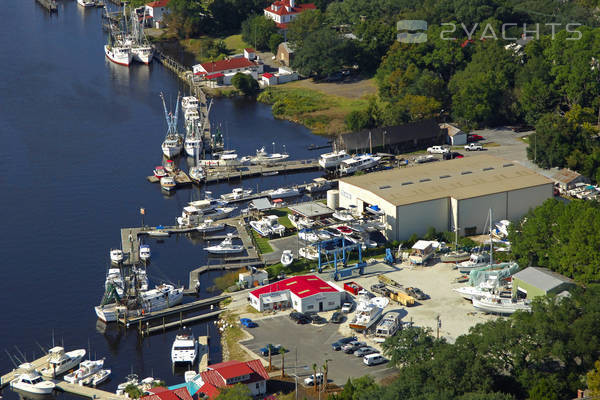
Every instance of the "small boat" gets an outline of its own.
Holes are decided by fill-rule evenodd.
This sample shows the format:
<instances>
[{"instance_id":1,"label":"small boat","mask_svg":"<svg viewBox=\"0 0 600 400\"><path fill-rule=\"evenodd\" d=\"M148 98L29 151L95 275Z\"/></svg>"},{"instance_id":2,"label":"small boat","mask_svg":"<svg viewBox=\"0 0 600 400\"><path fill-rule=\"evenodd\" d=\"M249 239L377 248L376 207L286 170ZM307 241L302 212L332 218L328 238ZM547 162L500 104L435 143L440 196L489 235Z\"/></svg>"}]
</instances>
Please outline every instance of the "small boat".
<instances>
[{"instance_id":1,"label":"small boat","mask_svg":"<svg viewBox=\"0 0 600 400\"><path fill-rule=\"evenodd\" d=\"M319 256L319 254L317 250L312 246L308 246L306 247L301 247L299 250L299 254L300 256L309 260L318 260Z\"/></svg>"},{"instance_id":2,"label":"small boat","mask_svg":"<svg viewBox=\"0 0 600 400\"><path fill-rule=\"evenodd\" d=\"M213 254L229 254L242 252L244 249L244 245L234 245L232 242L232 234L228 234L226 239L222 241L219 245L210 246L205 248L206 251Z\"/></svg>"},{"instance_id":3,"label":"small boat","mask_svg":"<svg viewBox=\"0 0 600 400\"><path fill-rule=\"evenodd\" d=\"M96 6L96 5L95 1L91 0L77 0L77 2L80 6L87 7L92 7Z\"/></svg>"},{"instance_id":4,"label":"small boat","mask_svg":"<svg viewBox=\"0 0 600 400\"><path fill-rule=\"evenodd\" d=\"M256 151L256 156L247 158L250 162L258 164L267 164L274 163L285 160L285 159L289 158L289 155L285 153L267 153L264 146L262 148Z\"/></svg>"},{"instance_id":5,"label":"small boat","mask_svg":"<svg viewBox=\"0 0 600 400\"><path fill-rule=\"evenodd\" d=\"M271 199L284 198L297 196L301 195L297 188L279 188L279 189L268 191L268 195Z\"/></svg>"},{"instance_id":6,"label":"small boat","mask_svg":"<svg viewBox=\"0 0 600 400\"><path fill-rule=\"evenodd\" d=\"M279 171L270 171L268 172L264 172L263 171L262 176L274 176L279 174Z\"/></svg>"},{"instance_id":7,"label":"small boat","mask_svg":"<svg viewBox=\"0 0 600 400\"><path fill-rule=\"evenodd\" d=\"M156 237L166 237L170 236L170 232L162 227L163 226L160 226L155 229L151 230L150 230L146 232L149 236Z\"/></svg>"},{"instance_id":8,"label":"small boat","mask_svg":"<svg viewBox=\"0 0 600 400\"><path fill-rule=\"evenodd\" d=\"M121 395L123 395L126 387L131 385L136 386L140 384L138 375L134 374L131 374L126 377L126 381L122 383L118 384L116 392L116 394Z\"/></svg>"},{"instance_id":9,"label":"small boat","mask_svg":"<svg viewBox=\"0 0 600 400\"><path fill-rule=\"evenodd\" d=\"M298 229L309 229L314 225L314 221L311 220L307 218L294 214L288 214L288 218L292 225Z\"/></svg>"},{"instance_id":10,"label":"small boat","mask_svg":"<svg viewBox=\"0 0 600 400\"><path fill-rule=\"evenodd\" d=\"M268 237L274 234L282 237L285 231L285 227L278 222L278 217L274 215L268 215L257 221L251 221L250 224L253 229L260 235L264 237Z\"/></svg>"},{"instance_id":11,"label":"small boat","mask_svg":"<svg viewBox=\"0 0 600 400\"><path fill-rule=\"evenodd\" d=\"M293 260L293 254L291 250L284 250L282 253L280 261L283 266L288 266L292 264Z\"/></svg>"},{"instance_id":12,"label":"small boat","mask_svg":"<svg viewBox=\"0 0 600 400\"><path fill-rule=\"evenodd\" d=\"M192 180L197 183L199 183L203 181L206 177L206 176L205 172L202 166L194 166L189 169L189 175Z\"/></svg>"},{"instance_id":13,"label":"small boat","mask_svg":"<svg viewBox=\"0 0 600 400\"><path fill-rule=\"evenodd\" d=\"M64 376L64 381L75 384L83 380L89 376L94 375L102 369L104 363L103 359L94 361L86 360L80 363L79 368L71 373Z\"/></svg>"},{"instance_id":14,"label":"small boat","mask_svg":"<svg viewBox=\"0 0 600 400\"><path fill-rule=\"evenodd\" d=\"M340 221L346 222L354 220L354 216L349 209L338 208L332 215L334 218Z\"/></svg>"},{"instance_id":15,"label":"small boat","mask_svg":"<svg viewBox=\"0 0 600 400\"><path fill-rule=\"evenodd\" d=\"M529 300L518 300L510 298L503 298L496 295L489 294L481 297L472 297L473 307L477 310L489 313L508 315L512 314L517 311L531 311L531 304Z\"/></svg>"},{"instance_id":16,"label":"small boat","mask_svg":"<svg viewBox=\"0 0 600 400\"><path fill-rule=\"evenodd\" d=\"M198 344L192 332L185 328L183 331L177 334L172 346L171 355L172 364L185 363L194 364L198 354Z\"/></svg>"},{"instance_id":17,"label":"small boat","mask_svg":"<svg viewBox=\"0 0 600 400\"><path fill-rule=\"evenodd\" d=\"M299 239L313 243L319 241L319 236L315 233L309 230L303 229L298 232L298 235Z\"/></svg>"},{"instance_id":18,"label":"small boat","mask_svg":"<svg viewBox=\"0 0 600 400\"><path fill-rule=\"evenodd\" d=\"M234 188L231 193L229 193L221 195L221 199L227 201L238 200L251 195L253 191L251 190L253 189Z\"/></svg>"},{"instance_id":19,"label":"small boat","mask_svg":"<svg viewBox=\"0 0 600 400\"><path fill-rule=\"evenodd\" d=\"M350 159L352 157L344 150L336 151L328 153L322 154L319 159L319 165L324 169L337 169L343 161Z\"/></svg>"},{"instance_id":20,"label":"small boat","mask_svg":"<svg viewBox=\"0 0 600 400\"><path fill-rule=\"evenodd\" d=\"M117 265L121 263L123 261L124 255L122 250L118 249L111 249L110 252L110 258L112 263Z\"/></svg>"},{"instance_id":21,"label":"small boat","mask_svg":"<svg viewBox=\"0 0 600 400\"><path fill-rule=\"evenodd\" d=\"M375 205L371 205L371 206L365 208L366 211L374 215L379 216L384 215L383 209L382 211L379 207L380 206Z\"/></svg>"},{"instance_id":22,"label":"small boat","mask_svg":"<svg viewBox=\"0 0 600 400\"><path fill-rule=\"evenodd\" d=\"M75 350L65 353L63 347L55 346L48 351L49 358L48 361L48 366L40 371L43 376L47 377L54 378L72 369L78 365L86 354L86 349L81 349Z\"/></svg>"},{"instance_id":23,"label":"small boat","mask_svg":"<svg viewBox=\"0 0 600 400\"><path fill-rule=\"evenodd\" d=\"M165 170L169 172L173 172L175 171L177 167L174 161L170 159L169 159L166 161Z\"/></svg>"},{"instance_id":24,"label":"small boat","mask_svg":"<svg viewBox=\"0 0 600 400\"><path fill-rule=\"evenodd\" d=\"M164 166L156 166L153 172L155 177L159 179L168 175L166 170Z\"/></svg>"},{"instance_id":25,"label":"small boat","mask_svg":"<svg viewBox=\"0 0 600 400\"><path fill-rule=\"evenodd\" d=\"M443 254L440 257L440 261L444 263L456 263L466 261L470 259L471 254L468 252L460 250L456 251L453 251Z\"/></svg>"},{"instance_id":26,"label":"small boat","mask_svg":"<svg viewBox=\"0 0 600 400\"><path fill-rule=\"evenodd\" d=\"M215 224L213 220L209 219L206 219L206 220L199 224L195 229L199 232L211 232L221 230L225 228L225 224Z\"/></svg>"},{"instance_id":27,"label":"small boat","mask_svg":"<svg viewBox=\"0 0 600 400\"><path fill-rule=\"evenodd\" d=\"M139 252L139 256L142 261L146 261L150 259L151 255L151 250L149 245L142 244L144 245L140 245Z\"/></svg>"},{"instance_id":28,"label":"small boat","mask_svg":"<svg viewBox=\"0 0 600 400\"><path fill-rule=\"evenodd\" d=\"M332 238L332 235L326 231L324 230L318 230L320 231L316 231L317 237L318 235L319 240L328 240Z\"/></svg>"},{"instance_id":29,"label":"small boat","mask_svg":"<svg viewBox=\"0 0 600 400\"><path fill-rule=\"evenodd\" d=\"M176 188L176 184L175 180L171 177L170 176L166 176L162 178L161 177L160 182L161 188L167 191L170 191L175 189Z\"/></svg>"},{"instance_id":30,"label":"small boat","mask_svg":"<svg viewBox=\"0 0 600 400\"><path fill-rule=\"evenodd\" d=\"M469 260L459 263L456 266L460 273L468 273L473 270L486 266L490 263L490 257L488 253L477 253L475 254L471 254Z\"/></svg>"},{"instance_id":31,"label":"small boat","mask_svg":"<svg viewBox=\"0 0 600 400\"><path fill-rule=\"evenodd\" d=\"M98 372L94 374L89 376L80 382L84 385L91 385L95 387L96 386L102 383L108 379L111 373L111 369L103 369Z\"/></svg>"},{"instance_id":32,"label":"small boat","mask_svg":"<svg viewBox=\"0 0 600 400\"><path fill-rule=\"evenodd\" d=\"M10 387L15 389L34 394L50 394L56 386L54 382L44 380L39 372L35 369L33 365L29 363L24 363L19 366L19 370L24 371L16 376L17 377L10 382Z\"/></svg>"}]
</instances>

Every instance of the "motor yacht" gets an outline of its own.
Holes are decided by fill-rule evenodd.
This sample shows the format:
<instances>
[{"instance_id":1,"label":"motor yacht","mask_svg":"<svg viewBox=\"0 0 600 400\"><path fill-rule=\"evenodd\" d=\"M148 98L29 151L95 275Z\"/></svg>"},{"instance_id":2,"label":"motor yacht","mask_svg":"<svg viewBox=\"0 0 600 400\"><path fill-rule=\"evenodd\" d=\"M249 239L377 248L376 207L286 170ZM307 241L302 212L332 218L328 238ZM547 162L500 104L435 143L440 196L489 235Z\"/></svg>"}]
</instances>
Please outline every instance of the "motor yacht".
<instances>
[{"instance_id":1,"label":"motor yacht","mask_svg":"<svg viewBox=\"0 0 600 400\"><path fill-rule=\"evenodd\" d=\"M41 374L36 370L32 364L28 363L20 364L18 368L21 373L17 374L15 378L10 383L10 387L15 389L34 394L51 394L56 385L51 381L44 380Z\"/></svg>"},{"instance_id":2,"label":"motor yacht","mask_svg":"<svg viewBox=\"0 0 600 400\"><path fill-rule=\"evenodd\" d=\"M172 345L171 354L171 359L173 364L185 363L190 364L194 364L198 354L198 343L190 330L184 329L182 332L178 333Z\"/></svg>"},{"instance_id":3,"label":"motor yacht","mask_svg":"<svg viewBox=\"0 0 600 400\"><path fill-rule=\"evenodd\" d=\"M319 164L322 168L327 169L337 169L343 161L350 159L352 157L344 150L336 151L328 153L322 154L319 159Z\"/></svg>"},{"instance_id":4,"label":"motor yacht","mask_svg":"<svg viewBox=\"0 0 600 400\"><path fill-rule=\"evenodd\" d=\"M48 359L48 366L40 371L43 376L53 378L61 375L76 367L82 360L86 353L86 349L81 349L65 352L63 347L55 346L48 351L49 358Z\"/></svg>"},{"instance_id":5,"label":"motor yacht","mask_svg":"<svg viewBox=\"0 0 600 400\"><path fill-rule=\"evenodd\" d=\"M215 254L229 254L242 252L244 249L244 245L236 245L232 243L232 238L233 238L232 234L228 234L226 238L220 244L212 246L206 247L205 250L210 253Z\"/></svg>"},{"instance_id":6,"label":"motor yacht","mask_svg":"<svg viewBox=\"0 0 600 400\"><path fill-rule=\"evenodd\" d=\"M94 361L90 360L86 360L81 362L78 369L64 376L64 380L69 383L76 384L88 377L93 375L101 371L104 363L103 359Z\"/></svg>"},{"instance_id":7,"label":"motor yacht","mask_svg":"<svg viewBox=\"0 0 600 400\"><path fill-rule=\"evenodd\" d=\"M251 190L253 189L234 188L231 193L229 193L221 195L221 199L225 201L233 201L238 200L251 195L253 191Z\"/></svg>"},{"instance_id":8,"label":"motor yacht","mask_svg":"<svg viewBox=\"0 0 600 400\"><path fill-rule=\"evenodd\" d=\"M381 157L377 156L373 156L369 154L365 154L361 155L358 155L342 161L340 165L340 172L344 175L349 175L361 171L372 168L378 165Z\"/></svg>"},{"instance_id":9,"label":"motor yacht","mask_svg":"<svg viewBox=\"0 0 600 400\"><path fill-rule=\"evenodd\" d=\"M300 194L299 190L295 188L277 188L279 189L272 190L268 192L268 196L272 199L283 198L299 196Z\"/></svg>"}]
</instances>

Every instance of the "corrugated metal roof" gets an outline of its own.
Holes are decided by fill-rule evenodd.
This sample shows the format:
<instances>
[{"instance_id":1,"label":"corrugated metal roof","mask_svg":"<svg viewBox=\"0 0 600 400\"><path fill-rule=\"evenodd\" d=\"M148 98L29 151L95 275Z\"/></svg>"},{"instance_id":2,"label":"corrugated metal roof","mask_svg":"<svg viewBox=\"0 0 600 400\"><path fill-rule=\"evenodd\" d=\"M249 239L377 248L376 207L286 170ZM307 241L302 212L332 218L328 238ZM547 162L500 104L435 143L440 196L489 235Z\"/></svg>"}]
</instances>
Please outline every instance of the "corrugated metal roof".
<instances>
[{"instance_id":1,"label":"corrugated metal roof","mask_svg":"<svg viewBox=\"0 0 600 400\"><path fill-rule=\"evenodd\" d=\"M322 203L316 201L312 201L314 202L302 203L288 207L291 211L304 217L311 218L332 214L334 211Z\"/></svg>"},{"instance_id":2,"label":"corrugated metal roof","mask_svg":"<svg viewBox=\"0 0 600 400\"><path fill-rule=\"evenodd\" d=\"M564 283L576 284L573 280L546 268L536 267L529 267L513 275L513 277L547 292Z\"/></svg>"},{"instance_id":3,"label":"corrugated metal roof","mask_svg":"<svg viewBox=\"0 0 600 400\"><path fill-rule=\"evenodd\" d=\"M553 183L551 180L520 164L496 157L487 155L476 156L419 165L411 167L394 169L341 179L340 181L371 192L386 201L397 206L450 197L460 200L465 199Z\"/></svg>"}]
</instances>

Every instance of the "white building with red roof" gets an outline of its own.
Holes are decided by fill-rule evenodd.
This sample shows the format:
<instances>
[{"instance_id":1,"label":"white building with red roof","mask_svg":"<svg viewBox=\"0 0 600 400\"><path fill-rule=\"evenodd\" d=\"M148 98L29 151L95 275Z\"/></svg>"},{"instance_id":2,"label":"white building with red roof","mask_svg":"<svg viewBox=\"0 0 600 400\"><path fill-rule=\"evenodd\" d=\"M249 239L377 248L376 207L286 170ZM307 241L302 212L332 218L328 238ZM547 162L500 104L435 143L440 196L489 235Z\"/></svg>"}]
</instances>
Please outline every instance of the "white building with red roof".
<instances>
[{"instance_id":1,"label":"white building with red roof","mask_svg":"<svg viewBox=\"0 0 600 400\"><path fill-rule=\"evenodd\" d=\"M299 312L316 312L327 311L339 308L345 295L342 289L330 282L327 282L314 275L292 277L282 280L269 285L266 285L254 290L249 293L249 299L252 306L260 312L273 309L282 309L291 307Z\"/></svg>"},{"instance_id":2,"label":"white building with red roof","mask_svg":"<svg viewBox=\"0 0 600 400\"><path fill-rule=\"evenodd\" d=\"M164 15L168 14L169 11L167 7L170 0L158 0L145 4L145 9L146 15L150 17L154 24L162 24Z\"/></svg>"},{"instance_id":3,"label":"white building with red roof","mask_svg":"<svg viewBox=\"0 0 600 400\"><path fill-rule=\"evenodd\" d=\"M212 61L195 65L192 68L194 74L203 78L203 79L216 82L220 84L229 85L233 76L239 72L251 75L254 79L258 79L263 70L263 64L259 61L255 61L256 55L253 49L246 49L244 53L247 56L239 56L216 61Z\"/></svg>"},{"instance_id":4,"label":"white building with red roof","mask_svg":"<svg viewBox=\"0 0 600 400\"><path fill-rule=\"evenodd\" d=\"M268 18L274 20L278 28L283 30L287 29L287 24L303 12L307 10L315 10L316 8L315 4L311 3L300 4L296 4L295 0L276 0L268 7L264 9L264 15Z\"/></svg>"},{"instance_id":5,"label":"white building with red roof","mask_svg":"<svg viewBox=\"0 0 600 400\"><path fill-rule=\"evenodd\" d=\"M261 361L259 360L253 360L245 362L241 362L234 360L207 366L207 371L200 372L199 379L195 378L195 383L200 387L199 391L205 394L208 398L212 400L216 398L222 388L227 388L239 383L246 385L249 389L252 396L264 395L266 392L266 386L269 376Z\"/></svg>"}]
</instances>

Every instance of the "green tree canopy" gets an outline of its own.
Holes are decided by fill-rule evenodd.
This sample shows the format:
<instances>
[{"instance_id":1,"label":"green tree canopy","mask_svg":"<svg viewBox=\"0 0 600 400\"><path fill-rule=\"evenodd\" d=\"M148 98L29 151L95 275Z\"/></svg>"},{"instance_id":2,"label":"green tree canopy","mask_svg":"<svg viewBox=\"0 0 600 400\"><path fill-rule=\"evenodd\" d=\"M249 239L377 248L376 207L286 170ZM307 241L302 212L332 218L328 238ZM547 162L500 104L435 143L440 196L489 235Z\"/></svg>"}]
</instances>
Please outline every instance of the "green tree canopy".
<instances>
[{"instance_id":1,"label":"green tree canopy","mask_svg":"<svg viewBox=\"0 0 600 400\"><path fill-rule=\"evenodd\" d=\"M303 46L297 49L291 66L295 68L302 74L307 76L314 75L318 77L323 77L341 70L344 65L346 65L352 54L352 42L342 38L332 30L328 28L321 28L309 34L306 38Z\"/></svg>"},{"instance_id":2,"label":"green tree canopy","mask_svg":"<svg viewBox=\"0 0 600 400\"><path fill-rule=\"evenodd\" d=\"M232 77L231 82L234 87L239 90L244 94L250 96L254 95L258 92L259 88L258 82L250 75L239 72Z\"/></svg>"},{"instance_id":3,"label":"green tree canopy","mask_svg":"<svg viewBox=\"0 0 600 400\"><path fill-rule=\"evenodd\" d=\"M238 383L233 386L228 388L221 388L219 394L216 398L216 400L249 400L253 399L250 392L249 388L245 384Z\"/></svg>"},{"instance_id":4,"label":"green tree canopy","mask_svg":"<svg viewBox=\"0 0 600 400\"><path fill-rule=\"evenodd\" d=\"M270 50L270 40L273 34L277 34L277 28L274 21L262 15L256 15L250 17L243 22L241 27L242 29L242 38L245 42L253 45L259 50Z\"/></svg>"}]
</instances>

